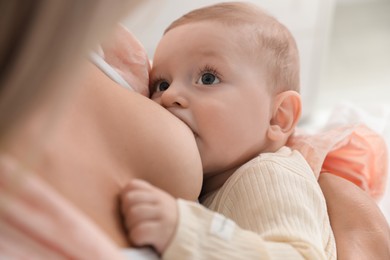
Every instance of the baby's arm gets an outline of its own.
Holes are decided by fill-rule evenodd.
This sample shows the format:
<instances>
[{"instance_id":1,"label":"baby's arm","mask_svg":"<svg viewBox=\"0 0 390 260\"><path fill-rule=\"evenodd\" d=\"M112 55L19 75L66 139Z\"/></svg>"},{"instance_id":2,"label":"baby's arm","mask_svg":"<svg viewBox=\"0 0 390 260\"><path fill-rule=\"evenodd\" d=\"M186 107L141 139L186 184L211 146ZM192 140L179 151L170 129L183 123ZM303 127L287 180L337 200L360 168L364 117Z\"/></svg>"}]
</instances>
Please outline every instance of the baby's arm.
<instances>
[{"instance_id":1,"label":"baby's arm","mask_svg":"<svg viewBox=\"0 0 390 260\"><path fill-rule=\"evenodd\" d=\"M325 259L325 254L322 247L322 241L320 228L324 224L318 221L316 214L311 212L311 207L301 214L300 210L308 205L300 206L303 200L297 199L289 205L296 208L297 212L288 211L286 216L279 212L274 213L276 218L270 220L276 223L275 230L269 224L265 231L252 226L270 221L258 215L259 207L254 211L246 210L242 211L237 204L243 200L245 204L259 206L245 201L249 197L244 195L235 198L234 192L229 193L228 198L224 200L224 203L234 202L235 205L229 205L225 208L229 208L233 211L233 218L252 223L246 229L251 229L259 234L242 229L232 221L217 213L211 211L198 204L178 199L177 205L173 198L166 199L170 196L142 182L129 185L122 197L123 201L123 210L126 216L126 222L130 230L138 229L130 233L130 238L133 243L140 246L151 245L160 253L168 259L178 256L185 257L216 259L232 258L259 259L267 259L271 257L285 259L301 259L305 257L312 259ZM287 224L287 229L280 228L279 220L294 220ZM301 216L306 216L303 231ZM253 193L257 198L257 192L265 187L261 187ZM282 198L288 200L289 194ZM322 196L320 191L317 195Z\"/></svg>"},{"instance_id":2,"label":"baby's arm","mask_svg":"<svg viewBox=\"0 0 390 260\"><path fill-rule=\"evenodd\" d=\"M211 211L196 203L180 200L178 201L180 215L176 208L162 206L164 202L156 203L156 209L160 207L160 222L154 221L171 230L176 230L171 238L165 236L159 234L160 228L156 228L157 234L153 233L137 234L132 242L136 245L154 245L161 249L160 253L164 252L163 247L156 243L168 243L164 255L168 258L172 256L206 256L210 259L220 258L224 255L231 258L235 256L260 259L267 256L267 250L264 246L264 241L255 233L238 228L233 222L216 213ZM349 182L330 174L325 174L320 177L320 184L326 197L329 208L329 212L337 242L337 251L338 259L390 259L390 237L389 228L383 216L373 201L362 191ZM164 224L163 217L170 213L178 214L182 220L180 224L178 218L175 227ZM142 183L140 187L145 186L144 191L153 195L157 201L164 200L167 194L160 196L159 192L153 190L152 186ZM127 200L128 189L123 194L123 203ZM125 212L127 212L126 220L130 218L128 207L124 206ZM215 229L221 221L225 221L224 227ZM129 189L136 191L139 188Z\"/></svg>"},{"instance_id":3,"label":"baby's arm","mask_svg":"<svg viewBox=\"0 0 390 260\"><path fill-rule=\"evenodd\" d=\"M268 250L263 240L255 233L241 229L233 222L219 214L209 210L198 203L182 200L176 200L165 192L143 181L136 180L126 186L122 194L122 210L125 216L125 222L129 230L129 239L135 246L152 246L157 252L161 254L163 259L175 259L179 258L186 259L269 259ZM291 248L283 248L283 244L277 246L283 256L287 256L283 251ZM302 259L296 253L294 259Z\"/></svg>"},{"instance_id":4,"label":"baby's arm","mask_svg":"<svg viewBox=\"0 0 390 260\"><path fill-rule=\"evenodd\" d=\"M277 159L273 156L259 158L258 162L236 172L227 184L225 190L215 199L220 202L215 209L227 217L235 221L241 228L255 232L263 239L268 249L269 254L277 258L283 250L285 259L290 259L290 256L298 255L306 259L334 259L336 255L334 239L327 214L325 201L319 186L308 166L303 161L297 153L292 153L291 159Z\"/></svg>"}]
</instances>

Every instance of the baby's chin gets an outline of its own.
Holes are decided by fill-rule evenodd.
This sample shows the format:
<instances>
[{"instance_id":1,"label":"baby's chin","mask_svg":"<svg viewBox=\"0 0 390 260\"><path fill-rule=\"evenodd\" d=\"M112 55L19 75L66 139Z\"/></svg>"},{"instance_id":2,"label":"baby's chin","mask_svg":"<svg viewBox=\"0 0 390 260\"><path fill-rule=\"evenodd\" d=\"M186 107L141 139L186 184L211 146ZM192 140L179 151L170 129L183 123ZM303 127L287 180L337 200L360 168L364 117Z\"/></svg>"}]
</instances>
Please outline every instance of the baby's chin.
<instances>
[{"instance_id":1,"label":"baby's chin","mask_svg":"<svg viewBox=\"0 0 390 260\"><path fill-rule=\"evenodd\" d=\"M118 25L109 41L103 44L102 45L104 60L115 69L132 88L137 92L145 96L149 97L149 90L148 86L149 80L150 62L144 48L138 40L122 25Z\"/></svg>"}]
</instances>

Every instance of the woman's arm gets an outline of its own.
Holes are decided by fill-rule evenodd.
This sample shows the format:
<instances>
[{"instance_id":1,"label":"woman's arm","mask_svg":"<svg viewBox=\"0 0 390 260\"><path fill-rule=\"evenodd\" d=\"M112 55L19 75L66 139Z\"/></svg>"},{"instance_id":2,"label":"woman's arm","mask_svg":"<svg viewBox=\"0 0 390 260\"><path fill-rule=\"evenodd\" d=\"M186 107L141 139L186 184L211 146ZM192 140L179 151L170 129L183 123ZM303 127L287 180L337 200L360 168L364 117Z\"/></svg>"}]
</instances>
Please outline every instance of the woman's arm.
<instances>
[{"instance_id":1,"label":"woman's arm","mask_svg":"<svg viewBox=\"0 0 390 260\"><path fill-rule=\"evenodd\" d=\"M326 199L331 225L335 236L337 248L338 259L390 259L390 231L388 223L377 205L369 196L358 187L350 182L332 174L324 173L319 176L319 182Z\"/></svg>"}]
</instances>

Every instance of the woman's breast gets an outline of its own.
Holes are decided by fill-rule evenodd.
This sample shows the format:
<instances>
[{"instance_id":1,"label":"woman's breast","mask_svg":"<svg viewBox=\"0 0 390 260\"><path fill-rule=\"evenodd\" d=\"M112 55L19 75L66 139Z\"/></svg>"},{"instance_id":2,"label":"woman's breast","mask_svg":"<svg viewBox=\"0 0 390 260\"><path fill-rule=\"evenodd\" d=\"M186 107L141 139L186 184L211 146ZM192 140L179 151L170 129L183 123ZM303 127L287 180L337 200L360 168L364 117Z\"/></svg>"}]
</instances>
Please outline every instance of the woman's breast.
<instances>
[{"instance_id":1,"label":"woman's breast","mask_svg":"<svg viewBox=\"0 0 390 260\"><path fill-rule=\"evenodd\" d=\"M120 165L105 147L104 143L99 136L95 136L94 132L85 130L88 134L88 138L84 136L83 130L77 130L78 136L70 130L65 133L72 138L60 134L58 137L62 136L59 141L50 142L54 147L47 148L43 157L41 165L36 171L42 177L78 209L88 217L105 233L120 246L126 247L130 245L127 240L125 227L122 223L122 219L119 204L119 195L124 185L133 178L132 170L128 168L124 169L123 165ZM53 135L53 139L57 138Z\"/></svg>"}]
</instances>

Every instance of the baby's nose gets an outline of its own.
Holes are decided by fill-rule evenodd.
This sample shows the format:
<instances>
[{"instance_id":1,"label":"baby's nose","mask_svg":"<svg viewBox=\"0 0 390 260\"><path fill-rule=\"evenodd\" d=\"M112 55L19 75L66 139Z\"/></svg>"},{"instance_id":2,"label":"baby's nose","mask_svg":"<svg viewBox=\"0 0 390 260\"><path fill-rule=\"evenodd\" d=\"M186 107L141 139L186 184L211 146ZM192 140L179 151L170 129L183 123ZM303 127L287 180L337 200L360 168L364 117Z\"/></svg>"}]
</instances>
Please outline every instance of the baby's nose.
<instances>
[{"instance_id":1,"label":"baby's nose","mask_svg":"<svg viewBox=\"0 0 390 260\"><path fill-rule=\"evenodd\" d=\"M161 102L162 106L167 107L183 107L183 108L188 106L188 101L183 88L173 84L171 84L168 89L167 89L162 93L161 98Z\"/></svg>"}]
</instances>

